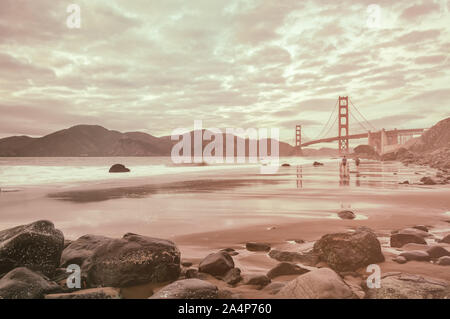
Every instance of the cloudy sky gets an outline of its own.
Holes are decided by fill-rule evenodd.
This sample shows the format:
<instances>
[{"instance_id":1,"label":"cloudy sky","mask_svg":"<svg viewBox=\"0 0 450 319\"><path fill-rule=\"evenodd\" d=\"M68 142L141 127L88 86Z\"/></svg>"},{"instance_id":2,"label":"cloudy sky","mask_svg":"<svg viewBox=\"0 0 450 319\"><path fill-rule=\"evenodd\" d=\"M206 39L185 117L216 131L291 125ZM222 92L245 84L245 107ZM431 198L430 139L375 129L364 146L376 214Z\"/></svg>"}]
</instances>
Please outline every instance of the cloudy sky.
<instances>
[{"instance_id":1,"label":"cloudy sky","mask_svg":"<svg viewBox=\"0 0 450 319\"><path fill-rule=\"evenodd\" d=\"M130 0L124 1L62 0L0 0L0 137L19 134L39 136L77 124L98 124L121 131L139 130L158 136L170 134L177 127L192 128L194 120L203 120L204 127L280 128L282 141L294 142L294 124L302 124L306 135L313 139L321 132L339 95L348 95L361 112L377 128L402 128L427 127L450 114L450 1L334 0ZM79 5L81 12L81 28L69 28L67 8L71 3ZM351 131L361 131L361 127L350 117ZM378 20L376 7L370 5L375 3L381 10Z\"/></svg>"}]
</instances>

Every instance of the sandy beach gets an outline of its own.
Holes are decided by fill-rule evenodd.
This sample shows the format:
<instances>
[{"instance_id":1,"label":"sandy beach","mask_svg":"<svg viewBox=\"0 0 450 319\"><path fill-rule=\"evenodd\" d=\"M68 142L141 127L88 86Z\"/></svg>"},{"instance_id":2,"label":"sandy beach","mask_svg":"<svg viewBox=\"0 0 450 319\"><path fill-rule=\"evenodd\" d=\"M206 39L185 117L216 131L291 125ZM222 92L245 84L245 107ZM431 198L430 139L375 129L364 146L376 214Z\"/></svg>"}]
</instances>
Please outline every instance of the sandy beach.
<instances>
[{"instance_id":1,"label":"sandy beach","mask_svg":"<svg viewBox=\"0 0 450 319\"><path fill-rule=\"evenodd\" d=\"M262 242L270 244L271 248L283 251L302 252L310 250L315 242L325 234L352 230L359 226L366 226L374 230L381 244L386 261L379 264L383 272L398 271L430 276L450 282L450 272L440 265L413 261L401 265L392 261L393 257L408 249L424 250L426 245L410 246L397 249L390 247L389 240L392 231L416 225L426 225L434 238L426 241L431 245L450 232L450 201L448 185L419 186L419 178L436 174L436 170L421 166L408 166L395 162L364 161L357 171L352 165L349 181L340 179L337 159L325 159L325 166L313 167L312 160L288 167L281 167L277 174L261 175L258 167L220 167L175 174L121 178L116 180L21 186L4 188L0 196L1 218L0 228L4 229L42 219L49 219L65 234L65 239L74 240L85 234L119 237L129 232L147 236L169 239L176 243L181 252L182 261L191 263L195 268L206 255L224 248L232 248L238 253L232 258L244 275L264 274L279 262L263 252L249 252L244 245L248 242ZM205 279L244 298L274 298L266 291L242 283L232 287L212 276L204 274ZM158 289L154 284L121 289L124 297L143 298ZM342 210L352 210L357 216L352 220L343 220L336 214ZM278 276L272 282L286 282L297 276ZM409 186L399 183L409 180ZM367 275L361 269L361 277Z\"/></svg>"}]
</instances>

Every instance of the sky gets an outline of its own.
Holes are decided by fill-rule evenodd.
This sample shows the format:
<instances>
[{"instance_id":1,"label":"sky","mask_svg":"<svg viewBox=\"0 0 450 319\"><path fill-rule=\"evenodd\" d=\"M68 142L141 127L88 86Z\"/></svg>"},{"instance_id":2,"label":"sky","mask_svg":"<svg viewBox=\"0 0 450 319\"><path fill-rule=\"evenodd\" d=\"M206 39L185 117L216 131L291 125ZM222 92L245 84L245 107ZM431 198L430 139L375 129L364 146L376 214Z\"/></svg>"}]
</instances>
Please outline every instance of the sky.
<instances>
[{"instance_id":1,"label":"sky","mask_svg":"<svg viewBox=\"0 0 450 319\"><path fill-rule=\"evenodd\" d=\"M157 136L170 135L175 128L193 128L194 120L203 120L203 128L280 128L280 140L294 143L295 124L302 124L304 139L318 137L322 134L337 135L338 128L324 129L339 95L347 96L376 129L411 128L429 127L450 115L450 0L401 1L383 0L189 0L129 0L125 1L61 0L0 0L0 136L21 135L40 136L78 124L96 124L119 131L142 131ZM67 11L71 3L80 7L80 28L76 28L74 11ZM350 133L360 132L366 128L350 117Z\"/></svg>"}]
</instances>

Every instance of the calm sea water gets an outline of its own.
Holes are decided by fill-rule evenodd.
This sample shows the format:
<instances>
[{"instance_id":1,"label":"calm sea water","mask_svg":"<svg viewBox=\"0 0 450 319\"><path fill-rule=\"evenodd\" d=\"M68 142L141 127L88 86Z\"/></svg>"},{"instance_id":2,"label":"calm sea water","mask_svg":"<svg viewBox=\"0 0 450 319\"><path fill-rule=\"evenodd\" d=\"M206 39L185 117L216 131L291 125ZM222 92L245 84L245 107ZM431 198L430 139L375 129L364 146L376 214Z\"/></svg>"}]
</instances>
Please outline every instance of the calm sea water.
<instances>
[{"instance_id":1,"label":"calm sea water","mask_svg":"<svg viewBox=\"0 0 450 319\"><path fill-rule=\"evenodd\" d=\"M19 186L32 185L54 184L87 181L114 180L130 178L169 174L180 174L186 172L191 172L212 170L219 169L232 169L238 167L254 166L260 164L219 164L204 166L180 165L174 166L170 157L22 157L18 158L8 157L0 157L0 188ZM121 163L130 168L132 172L125 174L110 174L108 171L111 165L116 163ZM301 164L310 162L314 159L298 158L281 158L280 163L287 162L294 164Z\"/></svg>"}]
</instances>

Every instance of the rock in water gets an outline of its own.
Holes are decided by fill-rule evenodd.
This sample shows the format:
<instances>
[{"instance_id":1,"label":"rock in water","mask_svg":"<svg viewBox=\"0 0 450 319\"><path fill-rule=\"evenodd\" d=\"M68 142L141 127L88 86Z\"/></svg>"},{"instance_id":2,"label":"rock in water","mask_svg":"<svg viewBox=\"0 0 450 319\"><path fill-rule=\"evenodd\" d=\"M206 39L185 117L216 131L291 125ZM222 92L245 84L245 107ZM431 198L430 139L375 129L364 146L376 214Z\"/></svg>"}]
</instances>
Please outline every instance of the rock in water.
<instances>
[{"instance_id":1,"label":"rock in water","mask_svg":"<svg viewBox=\"0 0 450 319\"><path fill-rule=\"evenodd\" d=\"M263 251L267 252L270 251L271 247L270 244L266 243L259 243L253 242L250 242L246 243L246 249L250 251Z\"/></svg>"},{"instance_id":2,"label":"rock in water","mask_svg":"<svg viewBox=\"0 0 450 319\"><path fill-rule=\"evenodd\" d=\"M281 251L273 249L268 253L269 257L282 262L284 261L291 262L299 262L305 265L313 266L316 265L319 260L319 259L318 255L312 252L303 253L287 251Z\"/></svg>"},{"instance_id":3,"label":"rock in water","mask_svg":"<svg viewBox=\"0 0 450 319\"><path fill-rule=\"evenodd\" d=\"M408 261L429 261L430 259L430 257L427 252L422 251L418 250L414 250L416 251L410 251L402 252L399 256L403 257Z\"/></svg>"},{"instance_id":4,"label":"rock in water","mask_svg":"<svg viewBox=\"0 0 450 319\"><path fill-rule=\"evenodd\" d=\"M322 166L325 164L315 161L314 160L313 166Z\"/></svg>"},{"instance_id":5,"label":"rock in water","mask_svg":"<svg viewBox=\"0 0 450 319\"><path fill-rule=\"evenodd\" d=\"M50 277L59 265L61 254L64 244L64 237L62 232L54 227L53 223L45 220L40 220L27 225L23 225L0 231L0 274L5 273L17 267L26 267L32 270L39 271Z\"/></svg>"},{"instance_id":6,"label":"rock in water","mask_svg":"<svg viewBox=\"0 0 450 319\"><path fill-rule=\"evenodd\" d=\"M130 169L126 168L123 164L115 164L111 166L109 170L110 173L117 173L126 172L130 172Z\"/></svg>"},{"instance_id":7,"label":"rock in water","mask_svg":"<svg viewBox=\"0 0 450 319\"><path fill-rule=\"evenodd\" d=\"M0 299L36 299L43 298L45 293L59 292L62 288L55 283L50 281L48 278L40 274L34 272L24 267L19 267L6 274L0 281Z\"/></svg>"},{"instance_id":8,"label":"rock in water","mask_svg":"<svg viewBox=\"0 0 450 319\"><path fill-rule=\"evenodd\" d=\"M390 246L393 247L399 248L409 243L426 244L427 244L424 238L423 237L416 234L415 234L396 233L391 235L390 240Z\"/></svg>"},{"instance_id":9,"label":"rock in water","mask_svg":"<svg viewBox=\"0 0 450 319\"><path fill-rule=\"evenodd\" d=\"M359 268L372 264L384 261L384 257L381 251L381 246L375 234L367 228L357 228L354 233L338 233L325 235L314 244L314 252L318 254L320 259L329 265L333 269L336 271L353 271Z\"/></svg>"},{"instance_id":10,"label":"rock in water","mask_svg":"<svg viewBox=\"0 0 450 319\"><path fill-rule=\"evenodd\" d=\"M176 280L180 273L180 252L177 247L173 242L167 240L148 237L130 233L126 233L121 239L114 239L106 241L96 248L91 256L85 260L82 269L82 275L84 276L89 287L107 286L118 287L124 287L152 282L157 283Z\"/></svg>"},{"instance_id":11,"label":"rock in water","mask_svg":"<svg viewBox=\"0 0 450 319\"><path fill-rule=\"evenodd\" d=\"M242 279L241 274L241 270L238 268L233 268L227 272L223 279L226 283L230 285L234 285L238 283Z\"/></svg>"},{"instance_id":12,"label":"rock in water","mask_svg":"<svg viewBox=\"0 0 450 319\"><path fill-rule=\"evenodd\" d=\"M218 298L218 288L214 285L206 281L198 279L186 279L182 280L176 281L169 285L164 287L149 298L150 299L214 299Z\"/></svg>"},{"instance_id":13,"label":"rock in water","mask_svg":"<svg viewBox=\"0 0 450 319\"><path fill-rule=\"evenodd\" d=\"M450 252L444 248L439 246L432 246L426 251L431 258L439 258L443 256L450 256Z\"/></svg>"},{"instance_id":14,"label":"rock in water","mask_svg":"<svg viewBox=\"0 0 450 319\"><path fill-rule=\"evenodd\" d=\"M303 268L295 264L286 262L281 262L273 268L267 273L267 277L271 279L272 279L279 276L288 275L293 275L297 274L300 275L309 272L309 270Z\"/></svg>"},{"instance_id":15,"label":"rock in water","mask_svg":"<svg viewBox=\"0 0 450 319\"><path fill-rule=\"evenodd\" d=\"M63 250L61 258L61 267L66 267L71 264L75 264L81 267L85 260L91 256L97 248L106 242L110 241L113 239L104 236L92 235L87 234L81 237L71 243Z\"/></svg>"},{"instance_id":16,"label":"rock in water","mask_svg":"<svg viewBox=\"0 0 450 319\"><path fill-rule=\"evenodd\" d=\"M209 255L199 263L199 271L210 274L214 276L222 276L226 274L230 269L234 268L234 262L231 256L224 252L216 252L218 253L213 253Z\"/></svg>"},{"instance_id":17,"label":"rock in water","mask_svg":"<svg viewBox=\"0 0 450 319\"><path fill-rule=\"evenodd\" d=\"M396 273L387 273L383 275L380 284L380 288L368 289L366 298L371 299L446 299L450 298L450 288L447 282L438 279L416 275L394 272Z\"/></svg>"},{"instance_id":18,"label":"rock in water","mask_svg":"<svg viewBox=\"0 0 450 319\"><path fill-rule=\"evenodd\" d=\"M338 216L342 219L354 219L356 216L353 212L348 210L346 210L338 212Z\"/></svg>"},{"instance_id":19,"label":"rock in water","mask_svg":"<svg viewBox=\"0 0 450 319\"><path fill-rule=\"evenodd\" d=\"M287 283L277 294L278 297L289 299L350 299L355 297L352 291L334 271L328 268L321 268L316 270L313 270Z\"/></svg>"},{"instance_id":20,"label":"rock in water","mask_svg":"<svg viewBox=\"0 0 450 319\"><path fill-rule=\"evenodd\" d=\"M246 275L244 278L244 284L248 285L252 285L262 287L268 285L271 281L272 280L265 275L257 274L249 274L251 275Z\"/></svg>"},{"instance_id":21,"label":"rock in water","mask_svg":"<svg viewBox=\"0 0 450 319\"><path fill-rule=\"evenodd\" d=\"M450 243L450 234L448 235L447 235L441 240L439 241L442 243Z\"/></svg>"},{"instance_id":22,"label":"rock in water","mask_svg":"<svg viewBox=\"0 0 450 319\"><path fill-rule=\"evenodd\" d=\"M285 167L289 167L292 166L288 163L284 163L280 166Z\"/></svg>"},{"instance_id":23,"label":"rock in water","mask_svg":"<svg viewBox=\"0 0 450 319\"><path fill-rule=\"evenodd\" d=\"M450 264L450 257L448 256L443 256L439 258L437 262L438 265L449 266Z\"/></svg>"},{"instance_id":24,"label":"rock in water","mask_svg":"<svg viewBox=\"0 0 450 319\"><path fill-rule=\"evenodd\" d=\"M68 293L49 294L45 295L45 299L121 299L121 297L119 289L108 287L103 288L96 288L79 290L74 292Z\"/></svg>"},{"instance_id":25,"label":"rock in water","mask_svg":"<svg viewBox=\"0 0 450 319\"><path fill-rule=\"evenodd\" d=\"M400 264L404 264L408 261L405 257L401 256L398 256L396 257L392 260Z\"/></svg>"},{"instance_id":26,"label":"rock in water","mask_svg":"<svg viewBox=\"0 0 450 319\"><path fill-rule=\"evenodd\" d=\"M425 185L436 185L436 182L430 177L422 177L420 181Z\"/></svg>"}]
</instances>

